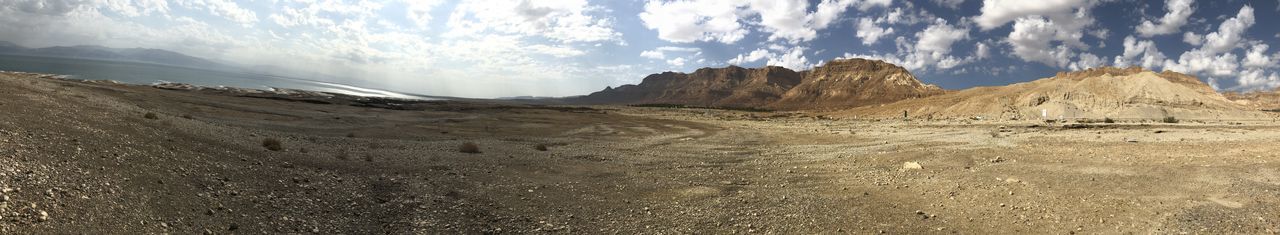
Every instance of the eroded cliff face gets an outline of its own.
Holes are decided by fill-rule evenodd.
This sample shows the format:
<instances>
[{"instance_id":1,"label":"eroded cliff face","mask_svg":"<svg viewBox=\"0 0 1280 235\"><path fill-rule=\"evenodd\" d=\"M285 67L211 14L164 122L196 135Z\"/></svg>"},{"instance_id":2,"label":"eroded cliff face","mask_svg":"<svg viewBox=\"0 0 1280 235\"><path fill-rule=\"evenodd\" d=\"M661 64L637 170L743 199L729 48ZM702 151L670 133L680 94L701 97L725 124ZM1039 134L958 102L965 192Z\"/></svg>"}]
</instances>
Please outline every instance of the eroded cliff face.
<instances>
[{"instance_id":1,"label":"eroded cliff face","mask_svg":"<svg viewBox=\"0 0 1280 235\"><path fill-rule=\"evenodd\" d=\"M846 108L887 103L905 99L917 98L942 93L942 89L932 85L927 85L921 82L905 69L896 65L876 60L853 59L835 60L805 72L801 83L784 94L780 100L769 106L776 109L821 109Z\"/></svg>"},{"instance_id":2,"label":"eroded cliff face","mask_svg":"<svg viewBox=\"0 0 1280 235\"><path fill-rule=\"evenodd\" d=\"M921 83L904 68L883 61L858 59L835 60L809 71L797 72L783 67L745 68L734 66L723 68L702 68L690 74L670 72L648 75L639 85L626 85L615 88L609 88L570 101L577 103L604 104L674 104L725 107L764 108L780 110L821 109L837 109L884 103L943 93L938 87Z\"/></svg>"},{"instance_id":3,"label":"eroded cliff face","mask_svg":"<svg viewBox=\"0 0 1280 235\"><path fill-rule=\"evenodd\" d=\"M888 117L898 116L905 111L915 117L952 118L963 118L978 117L1000 119L1092 119L1111 118L1134 119L1157 119L1168 117L1203 119L1253 118L1261 115L1253 112L1219 94L1208 85L1191 76L1169 71L1159 73L1139 68L1115 68L1105 67L1073 72L1059 73L1055 76L1028 82L995 87L981 87L952 92L946 94L873 107L842 111L845 115L878 116Z\"/></svg>"}]
</instances>

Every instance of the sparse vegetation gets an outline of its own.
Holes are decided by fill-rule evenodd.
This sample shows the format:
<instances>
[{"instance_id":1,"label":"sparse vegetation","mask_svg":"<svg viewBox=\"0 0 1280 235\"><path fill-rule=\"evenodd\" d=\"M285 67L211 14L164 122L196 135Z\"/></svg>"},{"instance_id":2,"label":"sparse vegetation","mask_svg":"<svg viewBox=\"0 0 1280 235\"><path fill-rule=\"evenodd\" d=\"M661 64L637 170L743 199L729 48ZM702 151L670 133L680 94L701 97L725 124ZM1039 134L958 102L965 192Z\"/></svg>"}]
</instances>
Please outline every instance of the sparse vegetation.
<instances>
[{"instance_id":1,"label":"sparse vegetation","mask_svg":"<svg viewBox=\"0 0 1280 235\"><path fill-rule=\"evenodd\" d=\"M262 142L262 146L267 149L271 151L279 151L283 150L283 146L282 142L274 138L265 138Z\"/></svg>"},{"instance_id":2,"label":"sparse vegetation","mask_svg":"<svg viewBox=\"0 0 1280 235\"><path fill-rule=\"evenodd\" d=\"M540 151L548 151L548 146L544 144L538 144L534 146L534 149Z\"/></svg>"},{"instance_id":3,"label":"sparse vegetation","mask_svg":"<svg viewBox=\"0 0 1280 235\"><path fill-rule=\"evenodd\" d=\"M459 147L459 151L463 153L481 153L481 152L477 144L471 142L467 142L465 143L464 143Z\"/></svg>"},{"instance_id":4,"label":"sparse vegetation","mask_svg":"<svg viewBox=\"0 0 1280 235\"><path fill-rule=\"evenodd\" d=\"M145 114L144 113L144 118L149 119L155 120L158 119L158 115L154 113L150 112L149 112Z\"/></svg>"},{"instance_id":5,"label":"sparse vegetation","mask_svg":"<svg viewBox=\"0 0 1280 235\"><path fill-rule=\"evenodd\" d=\"M1167 123L1178 123L1179 121L1179 120L1172 116L1169 116L1162 119L1162 122Z\"/></svg>"},{"instance_id":6,"label":"sparse vegetation","mask_svg":"<svg viewBox=\"0 0 1280 235\"><path fill-rule=\"evenodd\" d=\"M634 107L645 107L668 108L697 109L708 109L729 110L734 111L757 112L772 112L773 110L759 108L749 107L721 106L701 106L693 105L671 104L634 104L627 106Z\"/></svg>"}]
</instances>

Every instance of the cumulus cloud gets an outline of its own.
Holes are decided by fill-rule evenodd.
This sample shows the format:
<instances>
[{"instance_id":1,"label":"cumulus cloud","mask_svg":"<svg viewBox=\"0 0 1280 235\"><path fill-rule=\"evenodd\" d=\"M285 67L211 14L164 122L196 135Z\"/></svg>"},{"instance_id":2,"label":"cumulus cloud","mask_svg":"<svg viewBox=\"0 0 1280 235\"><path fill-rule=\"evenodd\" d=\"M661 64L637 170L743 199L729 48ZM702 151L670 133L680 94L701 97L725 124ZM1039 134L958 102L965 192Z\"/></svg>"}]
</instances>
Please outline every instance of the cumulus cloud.
<instances>
[{"instance_id":1,"label":"cumulus cloud","mask_svg":"<svg viewBox=\"0 0 1280 235\"><path fill-rule=\"evenodd\" d=\"M982 30L989 30L998 27L1022 17L1036 15L1053 17L1069 15L1078 8L1091 4L1091 1L1085 0L1050 0L1036 1L1014 0L985 0L981 9L981 14L976 17L975 21Z\"/></svg>"},{"instance_id":2,"label":"cumulus cloud","mask_svg":"<svg viewBox=\"0 0 1280 235\"><path fill-rule=\"evenodd\" d=\"M1069 69L1077 71L1092 68L1098 67L1104 64L1106 59L1105 57L1099 57L1093 54L1089 53L1082 53L1077 61L1073 62L1069 65Z\"/></svg>"},{"instance_id":3,"label":"cumulus cloud","mask_svg":"<svg viewBox=\"0 0 1280 235\"><path fill-rule=\"evenodd\" d=\"M930 0L933 2L938 5L953 9L958 9L960 4L961 4L965 1L963 0Z\"/></svg>"},{"instance_id":4,"label":"cumulus cloud","mask_svg":"<svg viewBox=\"0 0 1280 235\"><path fill-rule=\"evenodd\" d=\"M1124 38L1124 51L1122 55L1114 58L1114 65L1119 67L1140 66L1149 69L1154 69L1162 64L1165 59L1165 55L1158 50L1153 41L1147 40L1138 40L1132 36Z\"/></svg>"},{"instance_id":5,"label":"cumulus cloud","mask_svg":"<svg viewBox=\"0 0 1280 235\"><path fill-rule=\"evenodd\" d=\"M882 28L877 25L874 20L867 18L860 18L856 27L856 31L855 36L861 39L863 45L873 45L882 37L894 34L894 28Z\"/></svg>"},{"instance_id":6,"label":"cumulus cloud","mask_svg":"<svg viewBox=\"0 0 1280 235\"><path fill-rule=\"evenodd\" d=\"M990 48L984 43L980 42L976 44L975 49L974 56L979 59L984 59L989 57L990 55Z\"/></svg>"},{"instance_id":7,"label":"cumulus cloud","mask_svg":"<svg viewBox=\"0 0 1280 235\"><path fill-rule=\"evenodd\" d=\"M671 52L698 53L702 50L698 48L688 47L682 47L662 46L664 47L659 47L652 50L647 50L641 52L640 56L646 58L661 60L666 58L666 52Z\"/></svg>"},{"instance_id":8,"label":"cumulus cloud","mask_svg":"<svg viewBox=\"0 0 1280 235\"><path fill-rule=\"evenodd\" d=\"M946 70L967 63L972 62L973 58L959 58L950 54L952 45L959 41L968 39L970 29L949 24L946 20L938 19L923 30L914 34L916 41L911 43L906 37L900 36L895 39L895 43L898 49L897 53L875 54L864 54L846 53L842 58L860 58L877 59L896 64L913 71L933 69Z\"/></svg>"},{"instance_id":9,"label":"cumulus cloud","mask_svg":"<svg viewBox=\"0 0 1280 235\"><path fill-rule=\"evenodd\" d=\"M794 70L806 70L811 68L815 65L810 63L804 55L805 47L794 47L784 53L769 56L768 61L765 63L770 66L779 66Z\"/></svg>"},{"instance_id":10,"label":"cumulus cloud","mask_svg":"<svg viewBox=\"0 0 1280 235\"><path fill-rule=\"evenodd\" d=\"M1268 45L1259 42L1247 40L1245 32L1255 23L1254 9L1247 5L1242 7L1236 15L1223 21L1215 31L1204 35L1200 47L1182 53L1176 60L1168 59L1164 61L1163 67L1167 70L1204 76L1216 81L1216 78L1235 78L1236 86L1229 89L1238 89L1247 90L1276 87L1275 80L1265 74L1266 69L1277 67L1276 59L1272 55L1267 55ZM1197 34L1184 34L1184 40L1194 45L1201 40ZM1234 52L1239 48L1248 48L1243 54L1243 58Z\"/></svg>"},{"instance_id":11,"label":"cumulus cloud","mask_svg":"<svg viewBox=\"0 0 1280 235\"><path fill-rule=\"evenodd\" d=\"M764 49L757 49L748 53L738 55L734 58L729 60L727 63L737 65L759 61L769 57L772 55L770 52Z\"/></svg>"},{"instance_id":12,"label":"cumulus cloud","mask_svg":"<svg viewBox=\"0 0 1280 235\"><path fill-rule=\"evenodd\" d=\"M1212 54L1224 52L1236 48L1243 39L1245 31L1255 23L1254 11L1252 7L1245 5L1241 9L1236 16L1227 20L1219 26L1218 31L1210 33L1205 35L1203 49Z\"/></svg>"},{"instance_id":13,"label":"cumulus cloud","mask_svg":"<svg viewBox=\"0 0 1280 235\"><path fill-rule=\"evenodd\" d=\"M639 17L647 28L657 31L659 39L672 42L685 43L699 41L716 41L724 43L733 43L744 38L748 32L739 21L739 7L745 6L746 2L732 1L667 1L651 0L645 4L644 11L640 13Z\"/></svg>"},{"instance_id":14,"label":"cumulus cloud","mask_svg":"<svg viewBox=\"0 0 1280 235\"><path fill-rule=\"evenodd\" d=\"M1183 42L1185 42L1191 45L1198 46L1202 45L1203 43L1204 37L1201 35L1197 34L1193 32L1185 32L1183 38Z\"/></svg>"},{"instance_id":15,"label":"cumulus cloud","mask_svg":"<svg viewBox=\"0 0 1280 235\"><path fill-rule=\"evenodd\" d=\"M727 0L723 1L705 0L649 0L639 16L646 28L657 31L660 39L672 42L687 43L702 41L713 41L730 44L742 39L754 29L768 34L769 40L782 40L794 43L809 41L817 37L817 31L826 28L839 19L848 8L854 7L864 11L876 7L887 7L893 4L891 0L822 0L811 12L809 1L805 0ZM759 22L748 22L757 16Z\"/></svg>"},{"instance_id":16,"label":"cumulus cloud","mask_svg":"<svg viewBox=\"0 0 1280 235\"><path fill-rule=\"evenodd\" d=\"M1148 20L1144 20L1140 25L1135 28L1138 34L1144 37L1149 37L1159 35L1172 34L1178 32L1178 29L1187 23L1188 19L1195 10L1192 6L1192 0L1165 0L1167 13L1156 22Z\"/></svg>"},{"instance_id":17,"label":"cumulus cloud","mask_svg":"<svg viewBox=\"0 0 1280 235\"><path fill-rule=\"evenodd\" d=\"M1036 16L1016 19L1013 30L1005 41L1013 47L1013 54L1025 61L1036 62L1057 67L1064 67L1069 64L1074 52L1065 44L1055 46L1051 44L1056 40L1072 38L1063 38L1063 34L1072 37L1070 32L1065 32L1054 22L1044 18ZM1078 35L1074 35L1074 40L1078 41Z\"/></svg>"},{"instance_id":18,"label":"cumulus cloud","mask_svg":"<svg viewBox=\"0 0 1280 235\"><path fill-rule=\"evenodd\" d=\"M1247 52L1242 62L1244 67L1257 69L1277 67L1277 59L1265 54L1269 47L1267 44L1255 44Z\"/></svg>"},{"instance_id":19,"label":"cumulus cloud","mask_svg":"<svg viewBox=\"0 0 1280 235\"><path fill-rule=\"evenodd\" d=\"M493 1L460 2L449 16L447 35L451 37L474 37L494 33L514 35L542 37L556 41L569 43L580 42L597 42L610 41L621 42L621 34L613 29L613 23L609 18L596 17L592 13L597 10L584 0L540 1L526 0L510 0L503 2Z\"/></svg>"}]
</instances>

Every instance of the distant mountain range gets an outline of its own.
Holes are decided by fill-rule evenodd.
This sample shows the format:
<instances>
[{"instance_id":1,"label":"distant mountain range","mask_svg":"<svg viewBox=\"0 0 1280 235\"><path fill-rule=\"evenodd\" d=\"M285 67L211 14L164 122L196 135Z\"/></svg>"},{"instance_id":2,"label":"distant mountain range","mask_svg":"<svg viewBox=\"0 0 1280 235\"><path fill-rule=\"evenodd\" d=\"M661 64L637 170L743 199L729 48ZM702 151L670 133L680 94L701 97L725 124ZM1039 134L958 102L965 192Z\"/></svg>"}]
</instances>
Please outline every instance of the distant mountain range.
<instances>
[{"instance_id":1,"label":"distant mountain range","mask_svg":"<svg viewBox=\"0 0 1280 235\"><path fill-rule=\"evenodd\" d=\"M699 69L691 73L667 72L646 76L640 84L611 87L585 96L568 98L566 103L589 104L663 104L782 110L813 110L840 109L879 104L940 94L946 92L935 86L922 83L903 67L877 60L853 59L837 59L810 70L797 72L783 67L771 66L760 68L746 68L735 66Z\"/></svg>"},{"instance_id":2,"label":"distant mountain range","mask_svg":"<svg viewBox=\"0 0 1280 235\"><path fill-rule=\"evenodd\" d=\"M113 48L89 45L71 46L60 46L40 48L29 48L5 41L0 41L0 54L52 57L108 60L141 62L159 64L210 69L226 69L235 67L200 58L166 50L143 48Z\"/></svg>"}]
</instances>

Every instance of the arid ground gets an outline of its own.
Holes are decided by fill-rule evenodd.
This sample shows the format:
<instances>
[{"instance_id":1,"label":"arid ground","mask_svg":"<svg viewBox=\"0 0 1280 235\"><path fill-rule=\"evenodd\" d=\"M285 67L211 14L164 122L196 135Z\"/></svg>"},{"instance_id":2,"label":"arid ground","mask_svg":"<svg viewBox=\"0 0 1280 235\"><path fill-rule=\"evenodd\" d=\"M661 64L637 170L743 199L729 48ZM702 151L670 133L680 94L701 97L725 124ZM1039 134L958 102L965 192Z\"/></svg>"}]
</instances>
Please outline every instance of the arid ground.
<instances>
[{"instance_id":1,"label":"arid ground","mask_svg":"<svg viewBox=\"0 0 1280 235\"><path fill-rule=\"evenodd\" d=\"M351 233L355 234L518 233L1089 233L1278 233L1280 224L1280 123L1273 120L1183 120L1175 124L1128 120L1067 126L1036 121L826 119L816 114L609 106L565 107L459 101L418 103L394 109L198 91L172 90L7 73L0 76L0 234L57 233ZM466 142L476 143L481 153L461 153L458 147ZM263 147L266 139L281 141L279 152Z\"/></svg>"}]
</instances>

